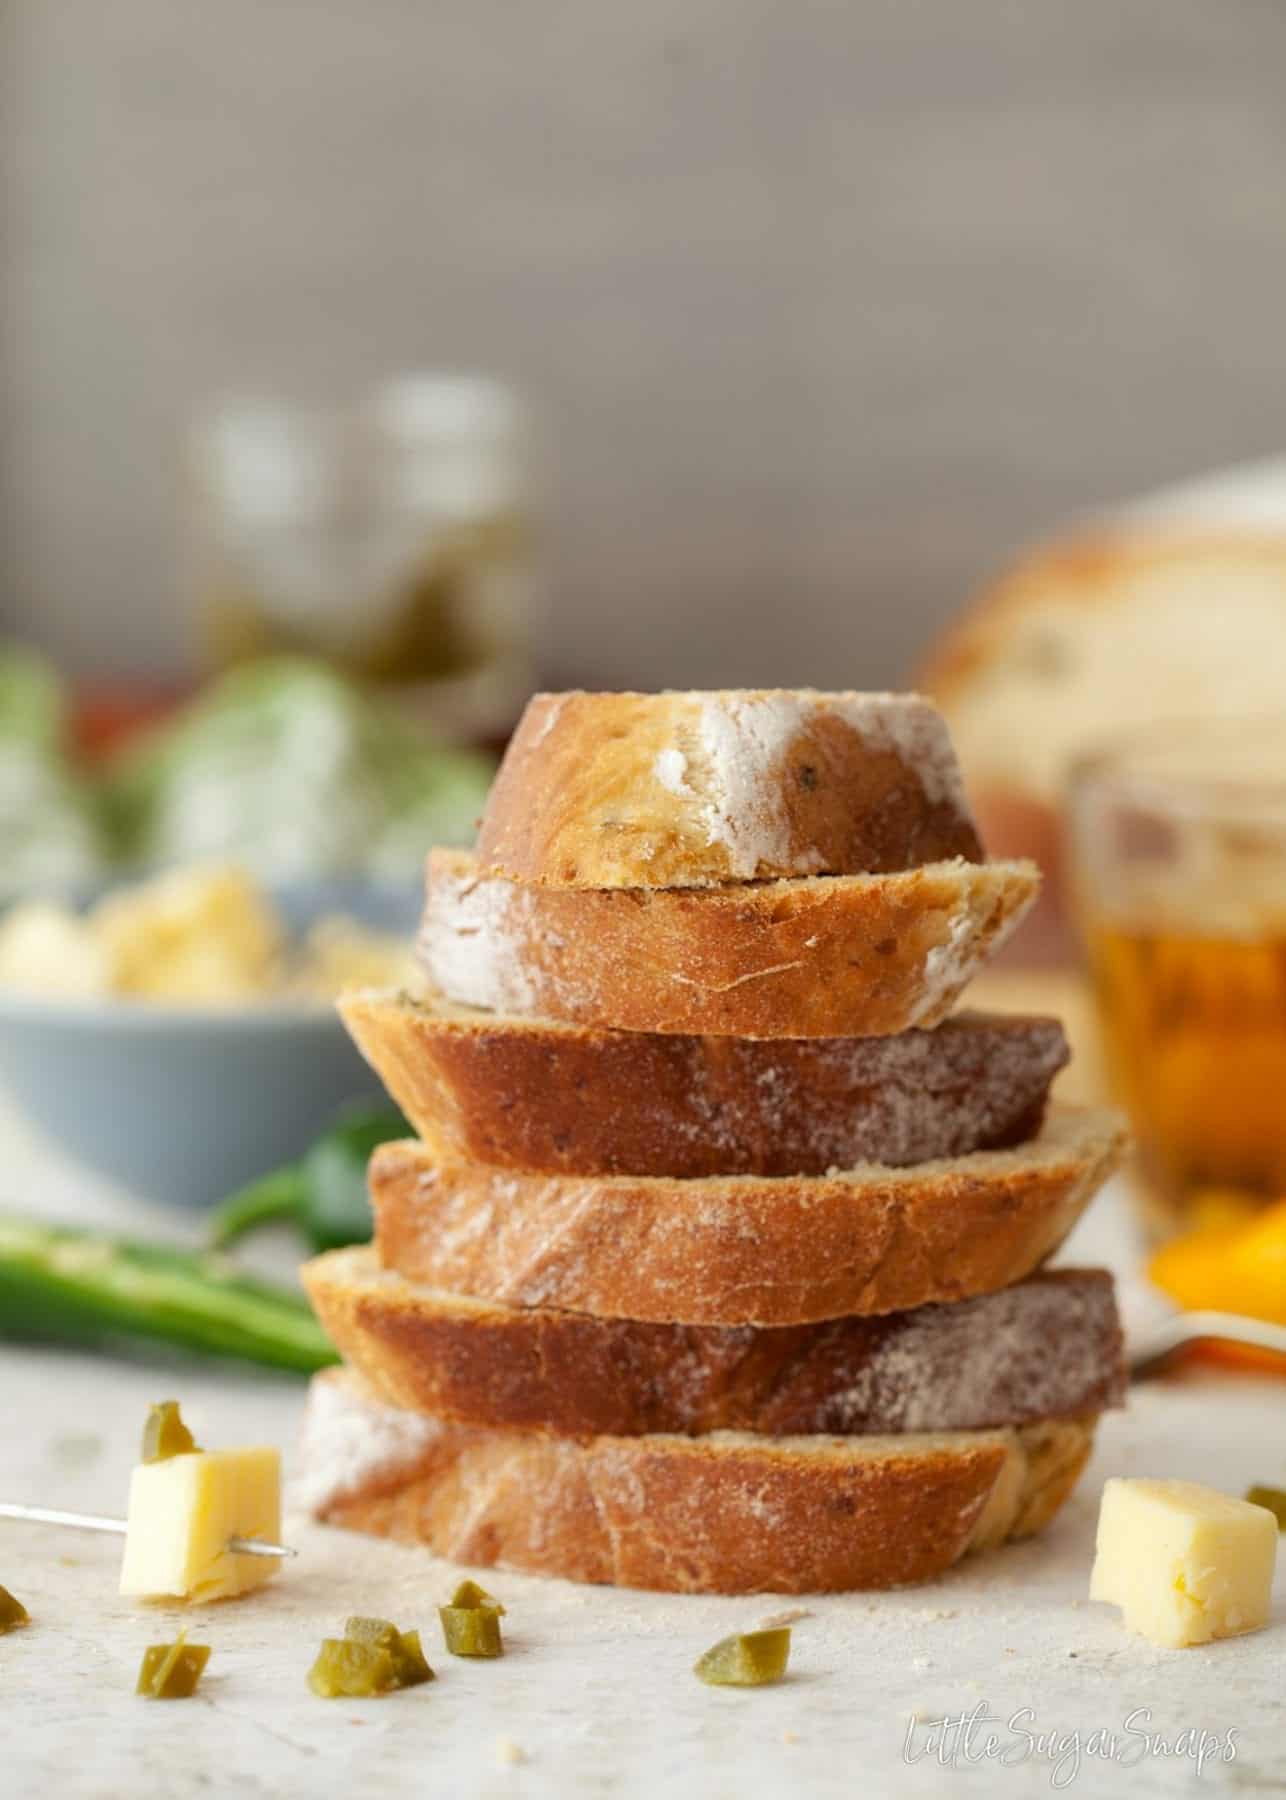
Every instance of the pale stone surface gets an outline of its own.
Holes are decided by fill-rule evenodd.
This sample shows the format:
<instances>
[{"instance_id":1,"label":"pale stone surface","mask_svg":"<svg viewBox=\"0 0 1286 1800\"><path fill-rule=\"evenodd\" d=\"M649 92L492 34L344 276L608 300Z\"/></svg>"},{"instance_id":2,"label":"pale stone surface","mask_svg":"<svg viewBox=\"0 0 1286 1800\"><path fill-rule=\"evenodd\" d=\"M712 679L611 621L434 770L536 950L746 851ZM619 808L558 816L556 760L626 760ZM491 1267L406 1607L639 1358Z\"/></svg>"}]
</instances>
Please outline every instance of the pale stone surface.
<instances>
[{"instance_id":1,"label":"pale stone surface","mask_svg":"<svg viewBox=\"0 0 1286 1800\"><path fill-rule=\"evenodd\" d=\"M1047 1536L973 1562L931 1587L881 1595L809 1598L795 1619L790 1679L757 1693L714 1692L691 1676L691 1662L721 1635L753 1628L776 1610L768 1598L673 1598L574 1586L493 1572L481 1578L507 1604L505 1659L488 1665L459 1662L441 1652L435 1612L458 1571L425 1555L286 1519L300 1556L263 1592L196 1611L143 1606L117 1596L120 1542L0 1522L0 1580L29 1605L33 1625L0 1641L0 1691L6 1723L0 1788L5 1800L123 1800L144 1791L172 1800L305 1800L393 1793L492 1796L778 1800L779 1795L1031 1797L1050 1792L1048 1761L998 1770L993 1760L944 1771L930 1754L911 1766L902 1759L908 1729L923 1754L934 1717L984 1705L1001 1723L985 1727L1022 1748L1007 1721L1028 1706L1014 1730L1082 1733L1082 1770L1071 1792L1133 1800L1192 1792L1191 1760L1149 1756L1140 1767L1109 1766L1083 1749L1100 1726L1139 1753L1122 1724L1139 1707L1132 1731L1238 1733L1235 1763L1205 1768L1202 1792L1265 1786L1280 1775L1280 1702L1286 1587L1279 1573L1274 1621L1264 1632L1175 1655L1125 1633L1113 1612L1086 1602L1100 1489L1110 1474L1216 1478L1231 1493L1257 1480L1286 1484L1282 1385L1235 1380L1138 1389L1130 1412L1105 1421L1095 1463ZM146 1404L176 1394L199 1443L280 1442L289 1472L303 1395L300 1383L191 1365L147 1365L0 1345L2 1497L122 1514ZM383 1701L322 1703L304 1685L317 1645L353 1612L378 1612L421 1630L437 1682ZM128 1206L39 1156L5 1120L0 1135L12 1201L56 1215L178 1234L184 1216ZM195 1702L151 1707L132 1695L141 1649L185 1625L214 1651ZM1078 1261L1126 1254L1115 1194L1108 1194L1073 1248ZM518 1746L523 1761L498 1763L499 1740ZM1127 1315L1144 1314L1143 1296L1127 1293Z\"/></svg>"}]
</instances>

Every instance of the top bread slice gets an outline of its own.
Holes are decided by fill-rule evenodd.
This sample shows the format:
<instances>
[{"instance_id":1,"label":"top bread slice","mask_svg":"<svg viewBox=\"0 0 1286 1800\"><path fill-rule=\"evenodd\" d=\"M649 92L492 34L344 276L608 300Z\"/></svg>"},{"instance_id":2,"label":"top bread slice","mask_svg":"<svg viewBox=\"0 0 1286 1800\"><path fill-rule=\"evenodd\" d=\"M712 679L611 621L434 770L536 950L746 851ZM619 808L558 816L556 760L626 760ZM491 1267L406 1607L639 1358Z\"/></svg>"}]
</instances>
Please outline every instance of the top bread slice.
<instances>
[{"instance_id":1,"label":"top bread slice","mask_svg":"<svg viewBox=\"0 0 1286 1800\"><path fill-rule=\"evenodd\" d=\"M881 1036L940 1023L977 970L1011 933L1038 892L1039 872L1029 863L972 863L961 859L888 874L791 879L704 889L594 889L547 886L488 875L468 853L438 849L429 856L426 906L418 954L432 985L452 1001L491 1010L633 1031L760 1038Z\"/></svg>"},{"instance_id":2,"label":"top bread slice","mask_svg":"<svg viewBox=\"0 0 1286 1800\"><path fill-rule=\"evenodd\" d=\"M476 850L481 868L521 880L589 888L695 887L788 877L893 871L959 857L981 861L982 852L945 724L930 702L915 694L758 690L704 692L539 694L530 702L508 748L484 812Z\"/></svg>"}]
</instances>

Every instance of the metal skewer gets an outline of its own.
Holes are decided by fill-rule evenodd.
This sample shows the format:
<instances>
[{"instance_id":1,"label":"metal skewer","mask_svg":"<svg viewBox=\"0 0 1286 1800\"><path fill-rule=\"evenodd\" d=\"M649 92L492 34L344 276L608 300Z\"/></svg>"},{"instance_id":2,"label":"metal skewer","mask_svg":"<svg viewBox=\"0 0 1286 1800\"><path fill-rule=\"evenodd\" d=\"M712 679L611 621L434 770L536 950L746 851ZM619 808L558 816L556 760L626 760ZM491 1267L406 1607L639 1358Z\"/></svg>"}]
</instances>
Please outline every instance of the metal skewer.
<instances>
[{"instance_id":1,"label":"metal skewer","mask_svg":"<svg viewBox=\"0 0 1286 1800\"><path fill-rule=\"evenodd\" d=\"M127 1528L126 1521L116 1518L0 1501L0 1518L56 1525L83 1530L124 1535ZM274 1558L294 1557L297 1552L291 1548L257 1539L234 1536L228 1540L227 1548L231 1553Z\"/></svg>"},{"instance_id":2,"label":"metal skewer","mask_svg":"<svg viewBox=\"0 0 1286 1800\"><path fill-rule=\"evenodd\" d=\"M1149 1330L1138 1344L1131 1346L1129 1369L1131 1379L1141 1379L1161 1370L1174 1352L1196 1342L1220 1341L1275 1352L1286 1357L1286 1327L1238 1314L1210 1311L1190 1311L1176 1314Z\"/></svg>"}]
</instances>

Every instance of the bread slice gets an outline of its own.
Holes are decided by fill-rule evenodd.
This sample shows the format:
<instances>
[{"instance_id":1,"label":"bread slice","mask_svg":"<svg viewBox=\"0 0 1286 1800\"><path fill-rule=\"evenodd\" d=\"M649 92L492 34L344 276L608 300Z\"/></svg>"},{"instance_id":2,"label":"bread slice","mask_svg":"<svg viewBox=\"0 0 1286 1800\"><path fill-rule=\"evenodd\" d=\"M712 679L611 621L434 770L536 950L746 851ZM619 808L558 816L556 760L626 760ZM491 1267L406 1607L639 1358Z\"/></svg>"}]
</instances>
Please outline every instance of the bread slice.
<instances>
[{"instance_id":1,"label":"bread slice","mask_svg":"<svg viewBox=\"0 0 1286 1800\"><path fill-rule=\"evenodd\" d=\"M984 1293L1020 1280L1056 1248L1123 1150L1124 1132L1115 1114L1102 1110L1053 1107L1039 1137L1015 1150L982 1152L905 1169L869 1165L821 1177L716 1177L700 1180L522 1175L467 1162L438 1161L421 1142L386 1143L372 1157L369 1180L381 1264L407 1277L446 1291L517 1306L562 1308L601 1316L696 1325L784 1325L892 1311Z\"/></svg>"},{"instance_id":2,"label":"bread slice","mask_svg":"<svg viewBox=\"0 0 1286 1800\"><path fill-rule=\"evenodd\" d=\"M1094 1418L1051 1420L1013 1430L862 1438L808 1436L767 1440L723 1432L700 1438L666 1436L570 1438L459 1425L383 1406L346 1370L331 1370L313 1378L306 1413L295 1498L318 1518L431 1550L454 1560L582 1581L688 1593L799 1593L881 1588L932 1579L969 1552L1041 1530L1071 1491L1092 1447Z\"/></svg>"},{"instance_id":3,"label":"bread slice","mask_svg":"<svg viewBox=\"0 0 1286 1800\"><path fill-rule=\"evenodd\" d=\"M1038 891L1035 865L944 862L897 874L791 880L698 890L559 888L486 876L468 853L436 849L429 857L427 902L418 955L432 984L455 1003L633 1031L759 1037L883 1036L941 1022L972 975L1011 932Z\"/></svg>"},{"instance_id":4,"label":"bread slice","mask_svg":"<svg viewBox=\"0 0 1286 1800\"><path fill-rule=\"evenodd\" d=\"M784 877L902 870L959 856L981 861L982 853L945 725L931 703L916 694L749 690L699 693L567 693L538 695L528 704L496 777L482 820L477 848L480 867L512 878L589 888L694 887Z\"/></svg>"},{"instance_id":5,"label":"bread slice","mask_svg":"<svg viewBox=\"0 0 1286 1800\"><path fill-rule=\"evenodd\" d=\"M1069 1056L1061 1027L1055 1019L960 1013L934 1029L878 1038L764 1040L622 1032L478 1012L436 998L367 991L345 995L339 1005L348 1029L419 1135L443 1155L540 1173L699 1176L719 1174L816 1174L868 1160L898 1166L1021 1142L1039 1130L1049 1084Z\"/></svg>"},{"instance_id":6,"label":"bread slice","mask_svg":"<svg viewBox=\"0 0 1286 1800\"><path fill-rule=\"evenodd\" d=\"M547 1309L514 1309L437 1292L381 1269L374 1248L365 1246L323 1254L305 1265L302 1279L318 1316L346 1362L356 1368L377 1397L394 1407L476 1425L548 1430L570 1436L741 1431L775 1435L919 1432L1008 1426L1120 1404L1125 1390L1121 1332L1110 1274L1099 1270L1042 1271L1011 1287L956 1304L806 1326L768 1329L647 1324Z\"/></svg>"}]
</instances>

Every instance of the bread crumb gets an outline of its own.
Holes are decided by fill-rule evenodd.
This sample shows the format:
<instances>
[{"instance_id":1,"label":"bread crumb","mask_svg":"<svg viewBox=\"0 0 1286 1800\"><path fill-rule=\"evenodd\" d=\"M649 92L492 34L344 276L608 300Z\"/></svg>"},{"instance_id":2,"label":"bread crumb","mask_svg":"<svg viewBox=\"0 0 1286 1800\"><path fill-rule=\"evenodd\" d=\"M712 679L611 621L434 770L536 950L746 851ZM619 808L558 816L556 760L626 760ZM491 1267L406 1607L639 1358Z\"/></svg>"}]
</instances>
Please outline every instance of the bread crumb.
<instances>
[{"instance_id":1,"label":"bread crumb","mask_svg":"<svg viewBox=\"0 0 1286 1800\"><path fill-rule=\"evenodd\" d=\"M764 1616L757 1620L754 1630L767 1630L788 1627L801 1620L813 1617L813 1612L809 1609L797 1607L783 1609Z\"/></svg>"},{"instance_id":2,"label":"bread crumb","mask_svg":"<svg viewBox=\"0 0 1286 1800\"><path fill-rule=\"evenodd\" d=\"M799 1742L798 1734L788 1729L783 1731L782 1736L783 1743L792 1744Z\"/></svg>"},{"instance_id":3,"label":"bread crumb","mask_svg":"<svg viewBox=\"0 0 1286 1800\"><path fill-rule=\"evenodd\" d=\"M495 1758L498 1766L515 1766L526 1762L527 1756L522 1747L508 1737L500 1736L495 1743Z\"/></svg>"}]
</instances>

